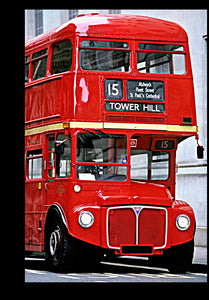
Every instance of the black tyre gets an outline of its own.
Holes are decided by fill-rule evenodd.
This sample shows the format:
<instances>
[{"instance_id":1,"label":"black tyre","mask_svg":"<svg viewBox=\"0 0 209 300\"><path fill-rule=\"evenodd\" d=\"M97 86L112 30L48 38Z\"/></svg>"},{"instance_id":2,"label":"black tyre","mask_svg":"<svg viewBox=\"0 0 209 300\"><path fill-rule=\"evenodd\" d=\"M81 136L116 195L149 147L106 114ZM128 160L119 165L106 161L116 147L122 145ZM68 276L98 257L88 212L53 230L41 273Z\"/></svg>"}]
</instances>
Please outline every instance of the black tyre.
<instances>
[{"instance_id":1,"label":"black tyre","mask_svg":"<svg viewBox=\"0 0 209 300\"><path fill-rule=\"evenodd\" d=\"M180 245L174 246L167 250L165 254L165 259L167 268L168 268L171 273L186 273L189 269L192 263L194 248L194 239L189 242Z\"/></svg>"},{"instance_id":2,"label":"black tyre","mask_svg":"<svg viewBox=\"0 0 209 300\"><path fill-rule=\"evenodd\" d=\"M61 223L62 222L55 221L54 223L50 225L47 229L45 245L45 254L47 264L50 270L56 271L57 272L62 271L66 269L72 269L74 266L74 259L75 255L74 244L69 235L64 227Z\"/></svg>"}]
</instances>

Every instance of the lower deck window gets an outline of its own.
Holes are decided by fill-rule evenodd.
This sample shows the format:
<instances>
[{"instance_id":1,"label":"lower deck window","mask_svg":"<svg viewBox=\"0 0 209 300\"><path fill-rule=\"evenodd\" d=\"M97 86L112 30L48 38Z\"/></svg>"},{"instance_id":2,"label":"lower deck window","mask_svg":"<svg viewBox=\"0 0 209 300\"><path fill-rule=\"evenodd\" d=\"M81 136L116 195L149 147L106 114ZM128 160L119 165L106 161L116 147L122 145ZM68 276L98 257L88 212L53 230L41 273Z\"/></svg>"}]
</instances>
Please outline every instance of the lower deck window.
<instances>
[{"instance_id":1,"label":"lower deck window","mask_svg":"<svg viewBox=\"0 0 209 300\"><path fill-rule=\"evenodd\" d=\"M118 167L110 166L108 167L104 166L100 166L94 165L96 166L90 165L78 165L77 168L77 175L78 179L83 180L98 180L117 181L125 181L127 178L127 167Z\"/></svg>"},{"instance_id":2,"label":"lower deck window","mask_svg":"<svg viewBox=\"0 0 209 300\"><path fill-rule=\"evenodd\" d=\"M43 163L42 150L36 150L32 151L28 151L27 155L28 167L28 178L31 179L42 178L42 165Z\"/></svg>"},{"instance_id":3,"label":"lower deck window","mask_svg":"<svg viewBox=\"0 0 209 300\"><path fill-rule=\"evenodd\" d=\"M77 178L81 180L101 180L124 181L127 179L127 140L126 136L122 135L113 135L93 133L79 133L77 139Z\"/></svg>"},{"instance_id":4,"label":"lower deck window","mask_svg":"<svg viewBox=\"0 0 209 300\"><path fill-rule=\"evenodd\" d=\"M58 177L68 177L71 173L71 135L67 136L67 140L64 133L57 133L56 138L56 142L59 143L59 142L63 144L63 153L57 153L55 156L55 135L53 135L49 136L48 151L48 177L55 177L55 173L57 178Z\"/></svg>"},{"instance_id":5,"label":"lower deck window","mask_svg":"<svg viewBox=\"0 0 209 300\"><path fill-rule=\"evenodd\" d=\"M166 180L169 176L169 155L166 151L161 151L137 150L133 149L131 151L131 179L148 180Z\"/></svg>"}]
</instances>

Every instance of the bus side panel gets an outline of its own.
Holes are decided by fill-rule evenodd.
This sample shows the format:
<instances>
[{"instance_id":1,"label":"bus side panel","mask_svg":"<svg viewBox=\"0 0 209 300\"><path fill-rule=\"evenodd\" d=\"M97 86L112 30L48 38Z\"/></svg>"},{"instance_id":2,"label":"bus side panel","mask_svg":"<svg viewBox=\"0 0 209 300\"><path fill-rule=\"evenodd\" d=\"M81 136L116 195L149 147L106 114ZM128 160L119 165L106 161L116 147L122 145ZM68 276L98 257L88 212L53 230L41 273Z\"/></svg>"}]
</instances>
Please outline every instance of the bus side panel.
<instances>
[{"instance_id":1,"label":"bus side panel","mask_svg":"<svg viewBox=\"0 0 209 300\"><path fill-rule=\"evenodd\" d=\"M28 87L25 91L25 106L26 110L25 115L25 121L31 121L36 119L58 115L61 113L61 97L62 81L60 77L58 79L46 82L41 82L34 86Z\"/></svg>"},{"instance_id":2,"label":"bus side panel","mask_svg":"<svg viewBox=\"0 0 209 300\"><path fill-rule=\"evenodd\" d=\"M35 85L37 86L30 87L26 89L25 90L25 122L26 122L40 118L44 116L44 105L43 107L44 95L45 85Z\"/></svg>"},{"instance_id":3,"label":"bus side panel","mask_svg":"<svg viewBox=\"0 0 209 300\"><path fill-rule=\"evenodd\" d=\"M196 125L196 117L194 101L194 95L193 88L192 79L169 79L171 80L167 80L168 100L167 99L168 105L168 124L177 124L182 125L183 123L183 118L192 118L192 122L188 125Z\"/></svg>"},{"instance_id":4,"label":"bus side panel","mask_svg":"<svg viewBox=\"0 0 209 300\"><path fill-rule=\"evenodd\" d=\"M62 99L61 114L63 118L64 119L68 119L72 120L74 117L74 95L76 90L74 82L75 78L75 75L70 73L63 76L62 97Z\"/></svg>"},{"instance_id":5,"label":"bus side panel","mask_svg":"<svg viewBox=\"0 0 209 300\"><path fill-rule=\"evenodd\" d=\"M74 116L77 121L92 122L96 121L98 122L102 120L101 113L103 110L103 108L101 104L100 91L101 90L100 85L100 76L91 75L91 74L84 75L80 73L77 77L76 84L76 100L74 106L75 116Z\"/></svg>"},{"instance_id":6,"label":"bus side panel","mask_svg":"<svg viewBox=\"0 0 209 300\"><path fill-rule=\"evenodd\" d=\"M45 83L45 91L44 98L45 102L44 113L44 117L47 117L62 113L61 112L62 96L61 90L62 92L62 78L58 78L58 79L51 81Z\"/></svg>"}]
</instances>

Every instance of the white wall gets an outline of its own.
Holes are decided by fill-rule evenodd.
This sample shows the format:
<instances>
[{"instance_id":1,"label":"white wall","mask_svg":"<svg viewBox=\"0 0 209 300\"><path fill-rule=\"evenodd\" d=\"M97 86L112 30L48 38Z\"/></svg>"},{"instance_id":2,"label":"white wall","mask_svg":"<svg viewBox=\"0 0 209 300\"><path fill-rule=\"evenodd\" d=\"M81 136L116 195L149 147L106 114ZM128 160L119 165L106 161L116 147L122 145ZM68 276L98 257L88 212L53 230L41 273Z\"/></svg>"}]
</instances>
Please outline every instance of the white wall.
<instances>
[{"instance_id":1,"label":"white wall","mask_svg":"<svg viewBox=\"0 0 209 300\"><path fill-rule=\"evenodd\" d=\"M43 28L44 32L46 32L56 27L57 27L68 20L68 10L56 10L50 9L52 10L43 10Z\"/></svg>"},{"instance_id":2,"label":"white wall","mask_svg":"<svg viewBox=\"0 0 209 300\"><path fill-rule=\"evenodd\" d=\"M35 10L25 10L25 41L26 41L34 37L35 35Z\"/></svg>"}]
</instances>

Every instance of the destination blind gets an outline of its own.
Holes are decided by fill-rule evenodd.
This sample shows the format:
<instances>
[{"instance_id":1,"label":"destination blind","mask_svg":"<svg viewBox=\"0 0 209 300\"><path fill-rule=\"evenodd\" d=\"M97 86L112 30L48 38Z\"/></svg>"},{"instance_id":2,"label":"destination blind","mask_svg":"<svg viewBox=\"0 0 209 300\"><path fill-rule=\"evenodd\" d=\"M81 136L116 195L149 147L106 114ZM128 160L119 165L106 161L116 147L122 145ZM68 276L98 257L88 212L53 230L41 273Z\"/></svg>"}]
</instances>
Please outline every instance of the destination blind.
<instances>
[{"instance_id":1,"label":"destination blind","mask_svg":"<svg viewBox=\"0 0 209 300\"><path fill-rule=\"evenodd\" d=\"M116 111L125 112L123 111L130 112L145 112L162 113L165 111L164 104L146 103L130 102L126 102L106 101L105 105L105 109L108 111Z\"/></svg>"},{"instance_id":2,"label":"destination blind","mask_svg":"<svg viewBox=\"0 0 209 300\"><path fill-rule=\"evenodd\" d=\"M164 99L164 83L161 81L135 80L127 80L127 99L132 100L142 100L159 101L163 101Z\"/></svg>"},{"instance_id":3,"label":"destination blind","mask_svg":"<svg viewBox=\"0 0 209 300\"><path fill-rule=\"evenodd\" d=\"M109 100L119 100L117 101L105 101L105 107L106 111L131 112L142 112L165 113L165 107L163 103L159 102L164 101L164 84L162 81L140 80L129 80L125 81L127 92L127 99L133 101L123 101L123 81L120 79L105 79L105 98ZM137 103L135 100L141 101ZM158 103L153 103L154 100ZM149 101L152 101L150 104Z\"/></svg>"}]
</instances>

